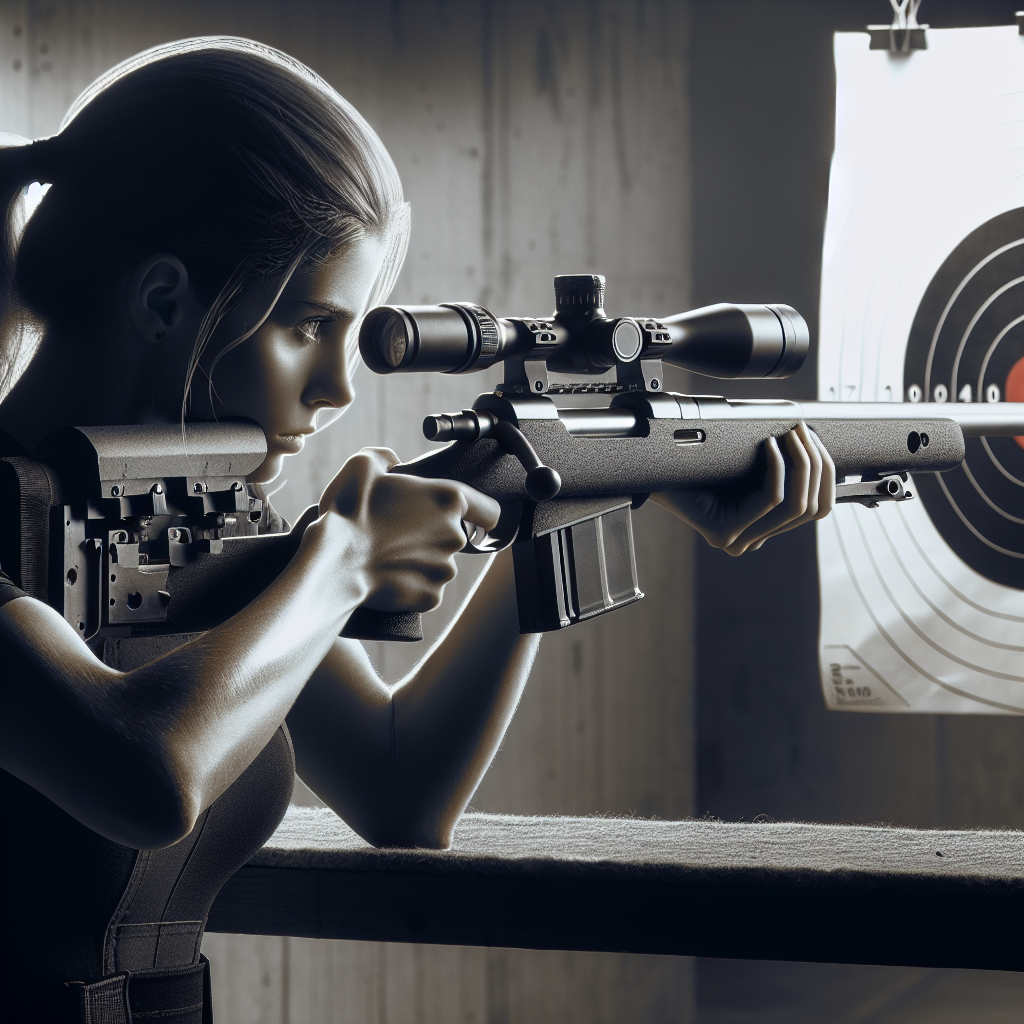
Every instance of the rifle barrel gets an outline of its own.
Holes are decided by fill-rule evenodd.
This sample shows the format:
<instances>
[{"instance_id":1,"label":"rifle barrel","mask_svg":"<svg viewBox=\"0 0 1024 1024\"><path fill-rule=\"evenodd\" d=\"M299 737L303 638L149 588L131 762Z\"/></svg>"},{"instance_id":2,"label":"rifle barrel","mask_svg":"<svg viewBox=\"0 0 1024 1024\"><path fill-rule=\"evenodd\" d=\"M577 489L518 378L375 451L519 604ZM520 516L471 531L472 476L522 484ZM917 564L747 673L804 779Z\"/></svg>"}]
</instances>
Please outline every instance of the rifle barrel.
<instances>
[{"instance_id":1,"label":"rifle barrel","mask_svg":"<svg viewBox=\"0 0 1024 1024\"><path fill-rule=\"evenodd\" d=\"M880 420L951 420L957 423L965 437L1000 436L1024 436L1024 403L887 403L865 402L802 402L783 400L731 400L713 396L694 396L676 395L681 418L783 420L802 419L810 423L832 420L857 421ZM571 436L626 437L642 432L640 424L644 417L629 408L558 408L558 416Z\"/></svg>"},{"instance_id":2,"label":"rifle barrel","mask_svg":"<svg viewBox=\"0 0 1024 1024\"><path fill-rule=\"evenodd\" d=\"M947 419L957 423L965 437L998 436L1024 436L1024 403L960 403L846 402L806 402L767 400L728 400L698 396L690 396L699 405L701 417L708 418L790 419L796 416L810 422L818 420L838 420Z\"/></svg>"}]
</instances>

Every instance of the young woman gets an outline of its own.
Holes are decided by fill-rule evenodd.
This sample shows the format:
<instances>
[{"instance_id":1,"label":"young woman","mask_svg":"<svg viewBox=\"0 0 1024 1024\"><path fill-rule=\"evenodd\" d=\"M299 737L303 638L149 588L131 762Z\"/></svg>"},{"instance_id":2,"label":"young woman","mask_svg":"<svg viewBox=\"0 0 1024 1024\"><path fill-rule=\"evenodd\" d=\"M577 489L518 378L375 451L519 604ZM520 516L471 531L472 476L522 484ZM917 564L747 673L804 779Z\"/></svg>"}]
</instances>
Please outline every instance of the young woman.
<instances>
[{"instance_id":1,"label":"young woman","mask_svg":"<svg viewBox=\"0 0 1024 1024\"><path fill-rule=\"evenodd\" d=\"M492 499L456 483L386 473L397 457L373 448L351 457L325 492L296 556L272 586L226 623L132 672L102 664L58 613L23 594L0 573L0 782L5 822L3 1020L31 1021L207 1020L210 994L199 946L206 914L220 886L272 833L287 806L294 770L361 835L374 844L443 847L500 743L536 655L539 637L519 635L510 557L501 553L443 638L404 681L392 687L378 678L360 644L337 637L355 607L421 611L437 605L465 539L464 522L493 527L499 511ZM209 38L158 48L121 65L86 90L55 137L0 149L0 187L7 216L0 281L5 397L0 405L0 454L28 454L58 426L244 418L260 424L268 439L268 457L248 481L254 488L272 480L307 435L349 406L359 318L388 295L405 253L409 216L394 165L372 130L347 103L309 70L274 50L243 40ZM802 426L769 448L764 487L737 504L724 505L708 492L656 496L713 543L735 554L831 510L835 472L814 437ZM23 229L18 217L24 188L34 181L51 186ZM268 513L261 529L284 528Z\"/></svg>"}]
</instances>

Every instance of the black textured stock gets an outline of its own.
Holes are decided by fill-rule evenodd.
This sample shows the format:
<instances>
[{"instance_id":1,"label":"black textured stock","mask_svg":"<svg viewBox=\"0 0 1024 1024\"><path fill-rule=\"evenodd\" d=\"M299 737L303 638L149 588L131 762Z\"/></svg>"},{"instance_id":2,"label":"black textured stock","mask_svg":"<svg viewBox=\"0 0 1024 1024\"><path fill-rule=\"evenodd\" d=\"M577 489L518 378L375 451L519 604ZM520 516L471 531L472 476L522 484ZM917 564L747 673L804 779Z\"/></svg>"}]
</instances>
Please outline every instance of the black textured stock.
<instances>
[{"instance_id":1,"label":"black textured stock","mask_svg":"<svg viewBox=\"0 0 1024 1024\"><path fill-rule=\"evenodd\" d=\"M311 520L310 515L317 510L313 507L305 513L290 533L247 538L225 539L222 552L215 554L200 554L195 562L185 566L172 568L168 576L168 590L171 598L168 606L167 629L171 632L181 633L201 631L214 627L241 610L275 580L297 551L305 528Z\"/></svg>"},{"instance_id":2,"label":"black textured stock","mask_svg":"<svg viewBox=\"0 0 1024 1024\"><path fill-rule=\"evenodd\" d=\"M364 607L360 607L353 612L340 635L346 638L374 641L409 642L419 641L423 639L421 614L413 612L390 613Z\"/></svg>"},{"instance_id":3,"label":"black textured stock","mask_svg":"<svg viewBox=\"0 0 1024 1024\"><path fill-rule=\"evenodd\" d=\"M238 612L275 580L297 551L306 527L317 517L318 509L313 505L306 511L288 534L232 539L225 539L222 552L215 554L200 554L194 563L172 569L167 580L171 598L168 608L168 629L179 634L212 628ZM354 639L402 641L422 640L421 618L418 613L387 613L359 607L353 614L340 635Z\"/></svg>"},{"instance_id":4,"label":"black textured stock","mask_svg":"<svg viewBox=\"0 0 1024 1024\"><path fill-rule=\"evenodd\" d=\"M796 425L797 420L709 418L699 420L663 419L649 421L650 433L645 437L602 438L570 436L559 420L522 420L519 427L543 463L557 471L563 483L557 499L645 493L691 487L731 487L758 472L763 465L763 443L766 438L782 436ZM950 420L824 420L808 421L834 460L838 477L871 472L883 473L945 471L959 464L965 455L961 429ZM497 442L487 438L472 442L457 442L443 450L395 468L394 472L461 480L501 501L529 501L523 468L515 458L503 454ZM679 428L700 426L707 434L704 443L678 445L672 437ZM906 441L911 432L929 434L930 445L911 454Z\"/></svg>"}]
</instances>

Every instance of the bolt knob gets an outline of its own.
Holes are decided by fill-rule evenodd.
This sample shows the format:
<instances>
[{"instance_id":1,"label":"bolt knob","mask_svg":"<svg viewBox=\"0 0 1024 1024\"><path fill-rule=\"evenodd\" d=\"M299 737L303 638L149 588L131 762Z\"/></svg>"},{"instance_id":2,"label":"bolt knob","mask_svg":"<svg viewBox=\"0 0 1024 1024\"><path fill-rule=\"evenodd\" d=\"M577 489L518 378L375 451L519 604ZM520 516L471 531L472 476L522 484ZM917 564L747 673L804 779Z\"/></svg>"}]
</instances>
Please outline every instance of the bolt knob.
<instances>
[{"instance_id":1,"label":"bolt knob","mask_svg":"<svg viewBox=\"0 0 1024 1024\"><path fill-rule=\"evenodd\" d=\"M550 500L559 493L562 481L560 475L554 469L544 465L540 465L529 471L526 477L525 486L528 494L535 500L539 502Z\"/></svg>"},{"instance_id":2,"label":"bolt knob","mask_svg":"<svg viewBox=\"0 0 1024 1024\"><path fill-rule=\"evenodd\" d=\"M601 275L561 275L555 277L554 282L556 305L556 313L582 314L586 315L603 313L605 286L605 278Z\"/></svg>"}]
</instances>

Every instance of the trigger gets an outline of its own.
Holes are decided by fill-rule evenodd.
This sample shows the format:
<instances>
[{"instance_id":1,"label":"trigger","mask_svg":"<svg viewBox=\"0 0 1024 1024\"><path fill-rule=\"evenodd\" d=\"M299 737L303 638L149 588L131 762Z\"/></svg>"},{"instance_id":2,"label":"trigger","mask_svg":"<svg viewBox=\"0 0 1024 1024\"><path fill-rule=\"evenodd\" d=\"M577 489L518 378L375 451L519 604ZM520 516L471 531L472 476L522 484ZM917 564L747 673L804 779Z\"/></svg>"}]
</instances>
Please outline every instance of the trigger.
<instances>
[{"instance_id":1,"label":"trigger","mask_svg":"<svg viewBox=\"0 0 1024 1024\"><path fill-rule=\"evenodd\" d=\"M479 525L463 521L462 525L466 536L466 544L463 549L463 553L475 553L488 554L499 550L500 544L496 539L491 537L487 531Z\"/></svg>"},{"instance_id":2,"label":"trigger","mask_svg":"<svg viewBox=\"0 0 1024 1024\"><path fill-rule=\"evenodd\" d=\"M518 502L502 503L499 521L490 532L479 525L463 521L463 529L466 535L466 546L462 549L464 553L491 554L502 550L510 545L516 538L522 514L522 505Z\"/></svg>"}]
</instances>

